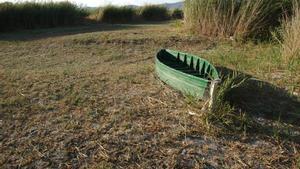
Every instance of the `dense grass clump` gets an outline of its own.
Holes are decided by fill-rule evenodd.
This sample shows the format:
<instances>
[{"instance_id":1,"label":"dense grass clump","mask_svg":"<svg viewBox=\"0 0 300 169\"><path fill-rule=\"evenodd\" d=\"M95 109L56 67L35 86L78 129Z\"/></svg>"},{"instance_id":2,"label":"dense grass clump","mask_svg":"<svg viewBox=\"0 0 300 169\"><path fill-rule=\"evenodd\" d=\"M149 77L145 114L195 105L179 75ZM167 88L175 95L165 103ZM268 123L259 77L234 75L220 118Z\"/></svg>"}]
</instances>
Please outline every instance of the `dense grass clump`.
<instances>
[{"instance_id":1,"label":"dense grass clump","mask_svg":"<svg viewBox=\"0 0 300 169\"><path fill-rule=\"evenodd\" d=\"M282 25L282 54L286 62L292 62L298 59L299 61L300 57L300 9L299 2L295 0L293 1L292 16L289 18L285 18Z\"/></svg>"},{"instance_id":2,"label":"dense grass clump","mask_svg":"<svg viewBox=\"0 0 300 169\"><path fill-rule=\"evenodd\" d=\"M0 31L4 31L14 29L30 29L44 27L53 27L67 25L78 23L83 17L87 15L85 11L79 7L71 3L67 2L57 2L59 3L51 2L39 3L35 2L13 3L6 2L4 3L0 3Z\"/></svg>"},{"instance_id":3,"label":"dense grass clump","mask_svg":"<svg viewBox=\"0 0 300 169\"><path fill-rule=\"evenodd\" d=\"M147 5L143 7L142 6L140 13L141 16L144 20L149 21L161 21L169 19L169 12L167 8L163 6L155 5Z\"/></svg>"},{"instance_id":4,"label":"dense grass clump","mask_svg":"<svg viewBox=\"0 0 300 169\"><path fill-rule=\"evenodd\" d=\"M284 1L280 0L242 0L238 1L234 0L205 0L201 1L195 0L185 0L185 22L188 28L195 32L197 32L204 35L216 37L232 37L240 39L243 39L251 36L254 37L262 36L272 28L279 24L279 19L282 14L282 6L284 5Z\"/></svg>"},{"instance_id":5,"label":"dense grass clump","mask_svg":"<svg viewBox=\"0 0 300 169\"><path fill-rule=\"evenodd\" d=\"M99 15L97 18L98 21L100 21L108 23L124 23L133 22L137 17L137 13L135 9L134 8L126 7L108 6L105 7L99 10Z\"/></svg>"},{"instance_id":6,"label":"dense grass clump","mask_svg":"<svg viewBox=\"0 0 300 169\"><path fill-rule=\"evenodd\" d=\"M146 21L160 21L167 20L172 18L175 19L179 19L183 17L182 11L176 9L173 13L174 17L171 17L172 12L170 11L165 7L157 5L147 5L139 8L135 8L123 6L120 7L116 6L108 5L110 6L103 7L98 9L96 13L92 13L89 17L100 22L109 23L128 23Z\"/></svg>"}]
</instances>

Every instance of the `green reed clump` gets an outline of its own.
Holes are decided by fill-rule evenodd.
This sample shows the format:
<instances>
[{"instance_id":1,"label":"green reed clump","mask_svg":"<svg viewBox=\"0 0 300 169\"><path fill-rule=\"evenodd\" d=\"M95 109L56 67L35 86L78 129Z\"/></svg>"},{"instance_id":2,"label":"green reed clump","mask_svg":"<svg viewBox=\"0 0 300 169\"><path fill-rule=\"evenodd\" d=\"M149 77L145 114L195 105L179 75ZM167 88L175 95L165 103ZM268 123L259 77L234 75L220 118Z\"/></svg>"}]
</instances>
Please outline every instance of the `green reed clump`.
<instances>
[{"instance_id":1,"label":"green reed clump","mask_svg":"<svg viewBox=\"0 0 300 169\"><path fill-rule=\"evenodd\" d=\"M187 27L193 31L207 36L225 38L232 37L236 39L244 39L248 37L257 37L265 35L269 33L269 30L279 25L279 19L282 15L283 11L282 8L284 4L285 4L283 0L215 0L185 0L185 22Z\"/></svg>"},{"instance_id":2,"label":"green reed clump","mask_svg":"<svg viewBox=\"0 0 300 169\"><path fill-rule=\"evenodd\" d=\"M143 19L147 21L159 21L168 20L170 18L168 9L166 7L158 5L146 5L140 9L140 14Z\"/></svg>"},{"instance_id":3,"label":"green reed clump","mask_svg":"<svg viewBox=\"0 0 300 169\"><path fill-rule=\"evenodd\" d=\"M17 3L13 4L13 3L6 2L4 3L0 3L0 31L5 31L17 29L32 29L37 28L52 27L70 25L75 24L79 22L87 15L87 12L81 8L69 2L46 2L42 3L38 2L27 2Z\"/></svg>"},{"instance_id":4,"label":"green reed clump","mask_svg":"<svg viewBox=\"0 0 300 169\"><path fill-rule=\"evenodd\" d=\"M126 6L121 7L113 6L110 5L98 10L100 11L99 12L97 18L98 21L109 23L129 23L135 21L137 18L137 12L134 8L128 7L124 7Z\"/></svg>"}]
</instances>

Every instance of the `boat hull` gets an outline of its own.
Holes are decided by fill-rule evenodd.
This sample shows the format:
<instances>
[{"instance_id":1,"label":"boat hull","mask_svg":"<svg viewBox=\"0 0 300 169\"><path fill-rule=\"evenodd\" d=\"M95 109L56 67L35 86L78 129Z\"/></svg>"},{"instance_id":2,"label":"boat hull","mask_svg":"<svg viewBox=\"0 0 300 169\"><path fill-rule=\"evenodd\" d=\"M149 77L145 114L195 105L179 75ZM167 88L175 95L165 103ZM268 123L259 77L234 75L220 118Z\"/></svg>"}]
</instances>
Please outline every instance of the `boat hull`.
<instances>
[{"instance_id":1,"label":"boat hull","mask_svg":"<svg viewBox=\"0 0 300 169\"><path fill-rule=\"evenodd\" d=\"M206 99L206 98L211 80L218 79L219 77L216 69L207 61L199 57L190 54L164 49L157 53L156 60L156 72L158 76L161 80L175 89L180 91L187 95L191 95L201 99Z\"/></svg>"}]
</instances>

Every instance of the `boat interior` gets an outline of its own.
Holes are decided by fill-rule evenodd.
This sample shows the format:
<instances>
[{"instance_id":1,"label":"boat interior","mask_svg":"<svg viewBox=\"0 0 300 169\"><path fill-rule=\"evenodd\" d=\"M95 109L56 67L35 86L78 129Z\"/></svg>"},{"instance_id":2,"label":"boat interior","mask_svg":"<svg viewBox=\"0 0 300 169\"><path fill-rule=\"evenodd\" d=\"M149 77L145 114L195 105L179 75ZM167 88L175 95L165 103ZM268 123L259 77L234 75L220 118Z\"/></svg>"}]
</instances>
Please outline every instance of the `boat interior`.
<instances>
[{"instance_id":1,"label":"boat interior","mask_svg":"<svg viewBox=\"0 0 300 169\"><path fill-rule=\"evenodd\" d=\"M173 54L165 50L163 50L158 53L157 57L159 60L161 62L167 66L182 72L188 74L201 78L207 79L208 80L212 80L213 78L213 70L210 64L209 64L204 60L200 58L178 52L176 56Z\"/></svg>"}]
</instances>

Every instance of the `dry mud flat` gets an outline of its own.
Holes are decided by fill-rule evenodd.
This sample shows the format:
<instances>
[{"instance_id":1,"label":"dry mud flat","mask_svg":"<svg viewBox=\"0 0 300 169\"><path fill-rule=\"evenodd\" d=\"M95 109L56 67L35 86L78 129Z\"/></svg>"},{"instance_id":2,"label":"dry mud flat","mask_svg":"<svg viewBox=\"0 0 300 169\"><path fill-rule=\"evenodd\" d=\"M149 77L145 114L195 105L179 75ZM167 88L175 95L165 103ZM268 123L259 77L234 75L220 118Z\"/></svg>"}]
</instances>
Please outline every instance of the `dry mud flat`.
<instances>
[{"instance_id":1,"label":"dry mud flat","mask_svg":"<svg viewBox=\"0 0 300 169\"><path fill-rule=\"evenodd\" d=\"M250 131L246 134L226 134L210 132L203 126L198 117L189 115L189 111L197 112L198 108L189 103L188 99L159 81L154 73L154 57L157 51L162 48L170 48L198 54L201 50L212 50L217 43L206 39L195 38L182 32L168 24L158 24L156 25L120 25L116 26L104 25L91 29L84 27L84 31L76 30L53 30L52 34L45 34L38 32L3 35L0 44L0 162L1 168L86 168L244 168L297 168L299 161L299 127L294 123L285 122L286 126L292 126L290 138L277 137L276 131L255 133ZM219 58L207 58L217 64L227 67L232 67L232 63L224 61L220 64ZM276 121L260 117L259 120L268 127L276 124ZM299 108L299 102L293 102L291 111ZM282 87L279 80L273 82L277 87ZM251 74L252 70L250 67L246 72Z\"/></svg>"}]
</instances>

